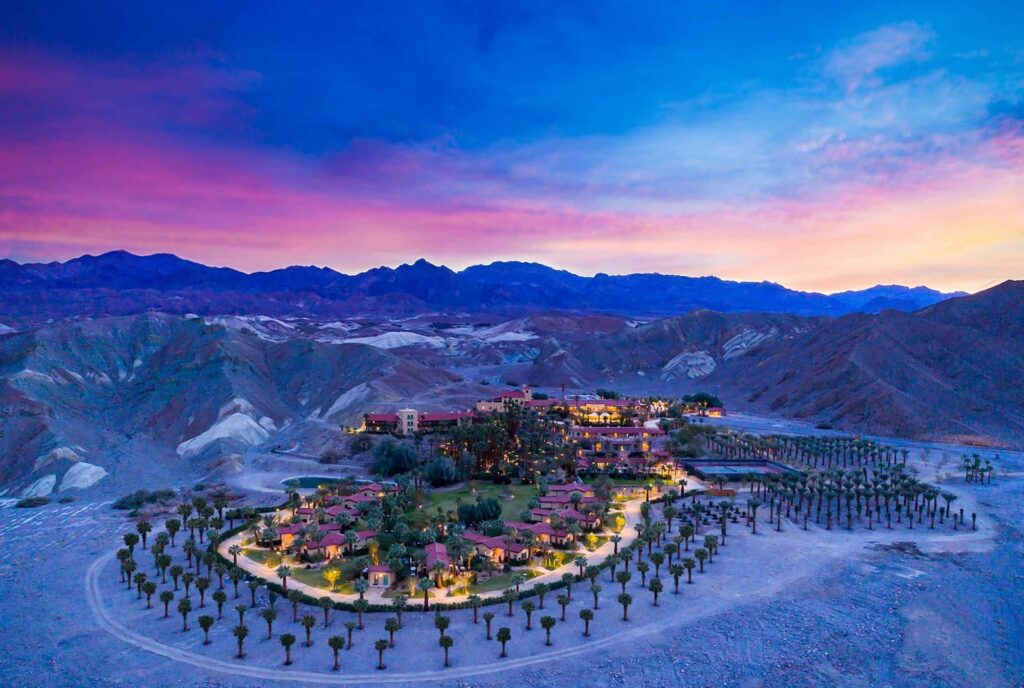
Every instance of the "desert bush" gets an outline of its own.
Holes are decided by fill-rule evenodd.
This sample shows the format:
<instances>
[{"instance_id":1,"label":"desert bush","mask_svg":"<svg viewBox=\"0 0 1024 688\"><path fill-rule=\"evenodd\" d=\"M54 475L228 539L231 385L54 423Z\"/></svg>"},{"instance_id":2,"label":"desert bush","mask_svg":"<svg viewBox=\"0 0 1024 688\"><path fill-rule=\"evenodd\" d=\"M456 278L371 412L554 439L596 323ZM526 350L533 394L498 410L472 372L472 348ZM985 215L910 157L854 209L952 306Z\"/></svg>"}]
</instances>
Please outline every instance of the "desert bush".
<instances>
[{"instance_id":1,"label":"desert bush","mask_svg":"<svg viewBox=\"0 0 1024 688\"><path fill-rule=\"evenodd\" d=\"M15 503L15 508L34 508L43 506L50 503L51 499L47 497L38 496L40 497L27 497L22 499Z\"/></svg>"},{"instance_id":2,"label":"desert bush","mask_svg":"<svg viewBox=\"0 0 1024 688\"><path fill-rule=\"evenodd\" d=\"M152 491L141 489L120 498L112 505L114 509L125 510L132 510L140 508L145 505L158 503L165 504L175 498L177 493L172 489L163 489Z\"/></svg>"}]
</instances>

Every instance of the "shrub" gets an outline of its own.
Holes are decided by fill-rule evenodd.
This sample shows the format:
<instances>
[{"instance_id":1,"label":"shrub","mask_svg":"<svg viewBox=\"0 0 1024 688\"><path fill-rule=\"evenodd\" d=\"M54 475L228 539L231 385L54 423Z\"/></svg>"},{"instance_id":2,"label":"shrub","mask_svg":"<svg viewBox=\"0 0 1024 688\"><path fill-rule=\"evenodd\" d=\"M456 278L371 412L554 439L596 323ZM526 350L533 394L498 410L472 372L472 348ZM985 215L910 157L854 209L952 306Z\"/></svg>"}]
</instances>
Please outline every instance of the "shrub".
<instances>
[{"instance_id":1,"label":"shrub","mask_svg":"<svg viewBox=\"0 0 1024 688\"><path fill-rule=\"evenodd\" d=\"M332 465L340 463L345 459L344 455L342 451L334 446L325 450L321 455L318 460L320 464Z\"/></svg>"},{"instance_id":2,"label":"shrub","mask_svg":"<svg viewBox=\"0 0 1024 688\"><path fill-rule=\"evenodd\" d=\"M378 444L374 451L373 473L389 477L411 471L416 465L416 458L414 450L407 444L397 442L389 437Z\"/></svg>"},{"instance_id":3,"label":"shrub","mask_svg":"<svg viewBox=\"0 0 1024 688\"><path fill-rule=\"evenodd\" d=\"M427 465L424 472L425 476L433 487L439 487L451 484L457 482L459 476L456 468L452 462L448 457L442 455L438 455L431 460Z\"/></svg>"},{"instance_id":4,"label":"shrub","mask_svg":"<svg viewBox=\"0 0 1024 688\"><path fill-rule=\"evenodd\" d=\"M351 442L351 448L354 453L364 453L370 450L373 444L372 439L366 434L360 434Z\"/></svg>"},{"instance_id":5,"label":"shrub","mask_svg":"<svg viewBox=\"0 0 1024 688\"><path fill-rule=\"evenodd\" d=\"M128 495L123 496L112 504L114 509L125 510L134 510L149 504L159 503L164 504L172 500L176 497L176 492L172 489L162 489L157 491L138 490Z\"/></svg>"},{"instance_id":6,"label":"shrub","mask_svg":"<svg viewBox=\"0 0 1024 688\"><path fill-rule=\"evenodd\" d=\"M691 403L703 403L710 407L722 407L723 405L721 400L717 396L707 392L700 391L683 397L683 401Z\"/></svg>"},{"instance_id":7,"label":"shrub","mask_svg":"<svg viewBox=\"0 0 1024 688\"><path fill-rule=\"evenodd\" d=\"M51 499L48 497L37 496L39 497L27 497L20 500L15 504L15 508L34 508L43 506L50 503Z\"/></svg>"},{"instance_id":8,"label":"shrub","mask_svg":"<svg viewBox=\"0 0 1024 688\"><path fill-rule=\"evenodd\" d=\"M501 514L502 508L500 504L496 498L491 497L482 500L475 504L463 504L459 506L458 511L459 522L469 525L476 525L486 521L492 521L499 518Z\"/></svg>"}]
</instances>

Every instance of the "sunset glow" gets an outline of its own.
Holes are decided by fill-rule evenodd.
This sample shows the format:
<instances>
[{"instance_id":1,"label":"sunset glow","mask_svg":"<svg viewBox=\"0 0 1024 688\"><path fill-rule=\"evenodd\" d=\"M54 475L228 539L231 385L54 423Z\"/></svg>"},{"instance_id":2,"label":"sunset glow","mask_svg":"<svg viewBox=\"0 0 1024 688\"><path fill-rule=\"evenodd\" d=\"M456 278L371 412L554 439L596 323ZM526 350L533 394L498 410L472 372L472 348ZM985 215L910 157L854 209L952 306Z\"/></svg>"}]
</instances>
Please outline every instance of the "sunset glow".
<instances>
[{"instance_id":1,"label":"sunset glow","mask_svg":"<svg viewBox=\"0 0 1024 688\"><path fill-rule=\"evenodd\" d=\"M269 11L225 22L224 31L197 36L141 11L118 25L138 32L126 37L93 16L97 33L85 40L63 30L75 13L42 26L35 17L18 17L4 30L0 69L0 255L20 261L50 261L121 248L138 253L164 252L250 271L300 264L326 265L349 273L424 258L456 268L497 259L533 260L584 274L652 271L778 282L799 289L830 291L894 282L973 291L1019 275L1024 261L1024 47L1020 17L1007 6L1005 21L940 11L913 22L865 10L816 35L813 7L798 26L780 15L747 19L778 38L748 55L729 46L754 30L691 13L665 21L646 16L643 31L613 9L551 17L525 10L508 17L465 9L388 20L370 11L283 25L257 44L251 37L274 22ZM310 29L329 23L366 28L359 36ZM397 55L374 54L372 45L388 45Z\"/></svg>"}]
</instances>

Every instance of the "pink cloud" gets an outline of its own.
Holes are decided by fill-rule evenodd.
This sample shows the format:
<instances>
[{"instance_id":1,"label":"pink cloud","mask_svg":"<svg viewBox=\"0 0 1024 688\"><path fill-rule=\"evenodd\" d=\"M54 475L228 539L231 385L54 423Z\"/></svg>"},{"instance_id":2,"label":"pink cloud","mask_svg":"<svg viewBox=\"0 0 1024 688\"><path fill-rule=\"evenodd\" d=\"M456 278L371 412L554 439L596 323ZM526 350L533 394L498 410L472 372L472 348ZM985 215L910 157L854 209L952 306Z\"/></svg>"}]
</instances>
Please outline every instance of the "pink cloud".
<instances>
[{"instance_id":1,"label":"pink cloud","mask_svg":"<svg viewBox=\"0 0 1024 688\"><path fill-rule=\"evenodd\" d=\"M139 122L223 122L244 127L247 110L232 94L258 77L190 62L153 71L114 64L97 70L37 56L0 60L0 92L28 114L44 104L57 114L45 121L22 119L0 146L0 254L44 260L120 248L142 253L168 251L201 261L253 270L314 263L351 271L423 257L457 267L498 258L530 259L587 273L653 271L713 274L735 279L772 279L795 287L830 290L886 282L926 282L941 288L979 288L994 275L1014 275L1023 257L1024 137L1012 126L972 133L954 146L935 146L940 152L924 154L920 143L876 137L825 137L800 152L795 160L829 183L810 180L802 194L751 193L749 198L718 197L682 208L676 199L697 197L658 137L643 138L614 156L589 141L471 152L444 141L412 147L365 140L325 159L313 160L284 151L202 141L157 127L142 129ZM667 170L663 177L644 177L654 155ZM737 152L728 147L722 155L732 161Z\"/></svg>"}]
</instances>

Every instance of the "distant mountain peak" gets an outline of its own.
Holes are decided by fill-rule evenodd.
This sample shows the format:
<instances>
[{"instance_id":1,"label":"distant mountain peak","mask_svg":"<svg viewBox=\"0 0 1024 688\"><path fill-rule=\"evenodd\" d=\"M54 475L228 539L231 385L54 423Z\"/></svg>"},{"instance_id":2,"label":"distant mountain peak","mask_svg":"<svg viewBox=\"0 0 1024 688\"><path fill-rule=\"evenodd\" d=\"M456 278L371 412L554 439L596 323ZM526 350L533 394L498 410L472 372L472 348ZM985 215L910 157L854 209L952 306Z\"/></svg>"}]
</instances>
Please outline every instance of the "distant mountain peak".
<instances>
[{"instance_id":1,"label":"distant mountain peak","mask_svg":"<svg viewBox=\"0 0 1024 688\"><path fill-rule=\"evenodd\" d=\"M640 316L676 315L698 309L784 313L803 315L839 315L853 311L914 310L942 301L949 296L928 288L887 285L829 295L793 290L771 281L735 282L710 275L696 277L650 273L611 275L602 271L588 278L535 262L509 260L470 266L458 272L423 258L395 267L380 266L352 276L319 266L294 266L249 274L228 268L210 267L165 252L141 256L120 249L95 256L87 255L61 263L37 264L0 263L0 293L17 294L20 298L5 301L26 311L32 318L111 314L110 293L119 293L115 313L125 314L149 309L227 314L251 313L256 294L275 294L275 314L308 315L329 310L335 316L357 307L359 313L456 309L473 311L498 308L505 311L545 309L559 311L619 313Z\"/></svg>"}]
</instances>

